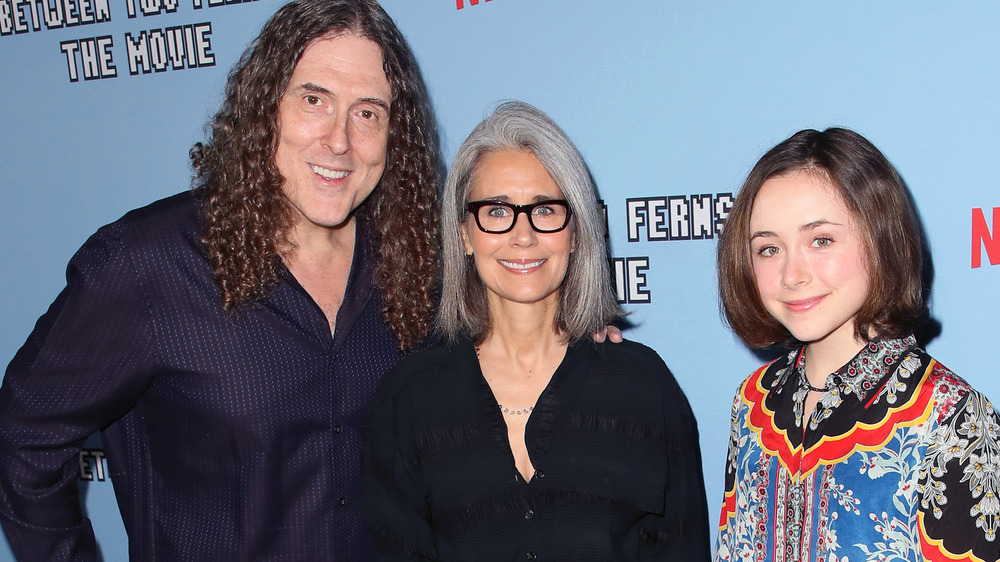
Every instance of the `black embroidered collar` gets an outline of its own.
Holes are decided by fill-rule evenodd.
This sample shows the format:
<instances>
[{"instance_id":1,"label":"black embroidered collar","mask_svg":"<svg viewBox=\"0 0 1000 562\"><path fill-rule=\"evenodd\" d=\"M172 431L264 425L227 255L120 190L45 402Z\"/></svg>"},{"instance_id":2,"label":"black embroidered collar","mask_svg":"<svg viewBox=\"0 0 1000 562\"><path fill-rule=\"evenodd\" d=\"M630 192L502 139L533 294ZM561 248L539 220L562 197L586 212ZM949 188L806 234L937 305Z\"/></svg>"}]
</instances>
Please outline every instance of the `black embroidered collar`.
<instances>
[{"instance_id":1,"label":"black embroidered collar","mask_svg":"<svg viewBox=\"0 0 1000 562\"><path fill-rule=\"evenodd\" d=\"M827 376L825 387L829 390L838 389L841 396L853 394L860 400L864 400L871 391L880 389L880 384L897 366L902 355L917 347L915 337L911 335L901 339L878 338L870 342L859 351L857 355L841 368ZM794 375L798 377L805 377L805 346L796 351Z\"/></svg>"}]
</instances>

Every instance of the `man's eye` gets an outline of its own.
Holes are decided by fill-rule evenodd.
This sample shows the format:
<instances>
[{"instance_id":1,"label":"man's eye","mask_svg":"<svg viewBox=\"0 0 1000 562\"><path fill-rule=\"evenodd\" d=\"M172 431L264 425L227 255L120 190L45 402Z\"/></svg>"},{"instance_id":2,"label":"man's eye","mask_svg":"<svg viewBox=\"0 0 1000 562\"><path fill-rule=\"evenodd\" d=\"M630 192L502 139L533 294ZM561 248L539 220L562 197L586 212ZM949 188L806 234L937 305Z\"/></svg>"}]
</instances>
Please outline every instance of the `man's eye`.
<instances>
[{"instance_id":1,"label":"man's eye","mask_svg":"<svg viewBox=\"0 0 1000 562\"><path fill-rule=\"evenodd\" d=\"M360 112L361 117L366 120L369 120L374 118L375 117L375 113L371 110L365 109Z\"/></svg>"},{"instance_id":2,"label":"man's eye","mask_svg":"<svg viewBox=\"0 0 1000 562\"><path fill-rule=\"evenodd\" d=\"M304 99L305 99L306 103L310 105L318 105L321 101L319 97L315 95L306 95Z\"/></svg>"}]
</instances>

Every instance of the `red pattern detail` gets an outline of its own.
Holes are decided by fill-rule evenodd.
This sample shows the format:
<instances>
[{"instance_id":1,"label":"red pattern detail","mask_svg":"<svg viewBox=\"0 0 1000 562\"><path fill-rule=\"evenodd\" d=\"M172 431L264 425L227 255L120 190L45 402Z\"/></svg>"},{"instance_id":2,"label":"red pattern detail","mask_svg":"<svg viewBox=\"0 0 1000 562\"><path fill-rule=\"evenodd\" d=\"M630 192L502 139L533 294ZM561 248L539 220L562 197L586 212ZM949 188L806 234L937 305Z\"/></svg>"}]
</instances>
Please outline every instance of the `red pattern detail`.
<instances>
[{"instance_id":1,"label":"red pattern detail","mask_svg":"<svg viewBox=\"0 0 1000 562\"><path fill-rule=\"evenodd\" d=\"M785 562L787 545L786 526L788 519L788 515L787 510L791 508L787 496L787 488L789 480L788 475L781 474L780 470L775 479L773 530L772 536L774 541L773 548L773 552L774 562Z\"/></svg>"},{"instance_id":2,"label":"red pattern detail","mask_svg":"<svg viewBox=\"0 0 1000 562\"><path fill-rule=\"evenodd\" d=\"M816 477L814 476L803 481L799 492L803 494L804 503L803 508L804 512L804 516L801 523L801 533L799 545L799 562L809 562L811 559L811 554L810 545L812 544L813 522L813 517L815 513L813 506L813 502L816 497L814 491Z\"/></svg>"},{"instance_id":3,"label":"red pattern detail","mask_svg":"<svg viewBox=\"0 0 1000 562\"><path fill-rule=\"evenodd\" d=\"M806 477L819 466L838 463L857 450L877 450L891 439L897 428L921 423L929 417L933 407L932 399L935 385L923 384L935 372L941 373L936 368L937 362L932 360L917 383L919 388L906 403L893 408L889 408L884 418L873 424L857 423L849 431L837 436L826 436L804 452L801 446L792 447L785 430L779 429L774 422L774 413L765 406L765 398L768 391L762 386L762 378L769 364L761 367L743 385L741 398L750 407L746 423L757 437L763 450L778 457L779 461L792 476Z\"/></svg>"},{"instance_id":4,"label":"red pattern detail","mask_svg":"<svg viewBox=\"0 0 1000 562\"><path fill-rule=\"evenodd\" d=\"M989 562L972 554L971 550L965 553L959 554L950 553L943 545L943 541L939 539L931 539L928 535L924 523L925 512L918 512L918 532L920 543L921 554L925 560L939 562L953 561L966 562Z\"/></svg>"},{"instance_id":5,"label":"red pattern detail","mask_svg":"<svg viewBox=\"0 0 1000 562\"><path fill-rule=\"evenodd\" d=\"M955 405L967 395L970 389L966 383L943 365L935 362L933 366L933 370L928 379L929 386L938 390L938 409L937 422L941 423L950 416Z\"/></svg>"},{"instance_id":6,"label":"red pattern detail","mask_svg":"<svg viewBox=\"0 0 1000 562\"><path fill-rule=\"evenodd\" d=\"M735 515L736 503L736 498L735 485L734 489L726 492L724 496L724 500L720 516L719 526L720 530L720 533L727 528L730 520Z\"/></svg>"},{"instance_id":7,"label":"red pattern detail","mask_svg":"<svg viewBox=\"0 0 1000 562\"><path fill-rule=\"evenodd\" d=\"M823 474L819 475L820 481L819 506L816 549L815 554L820 558L827 548L826 541L827 527L829 523L829 513L830 491L829 481L830 477L827 471L831 471L831 467L825 467Z\"/></svg>"}]
</instances>

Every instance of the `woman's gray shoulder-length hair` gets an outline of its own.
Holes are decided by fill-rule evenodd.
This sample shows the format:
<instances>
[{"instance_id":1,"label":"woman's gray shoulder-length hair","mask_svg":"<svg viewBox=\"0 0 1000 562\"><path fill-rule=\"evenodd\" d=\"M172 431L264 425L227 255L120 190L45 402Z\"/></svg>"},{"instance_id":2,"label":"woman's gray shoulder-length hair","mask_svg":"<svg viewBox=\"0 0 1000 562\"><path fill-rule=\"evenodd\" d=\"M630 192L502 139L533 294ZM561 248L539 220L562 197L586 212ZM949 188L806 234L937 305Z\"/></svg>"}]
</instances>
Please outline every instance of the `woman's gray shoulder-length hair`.
<instances>
[{"instance_id":1,"label":"woman's gray shoulder-length hair","mask_svg":"<svg viewBox=\"0 0 1000 562\"><path fill-rule=\"evenodd\" d=\"M603 215L599 208L596 190L583 159L571 141L554 121L534 106L520 101L509 101L502 104L473 130L458 150L445 183L442 210L443 285L437 323L442 334L452 340L463 334L478 342L485 338L491 327L485 287L471 258L466 255L461 231L469 217L467 206L476 169L484 154L506 150L529 151L535 155L564 194L572 213L569 229L576 235L575 250L570 256L566 277L561 287L557 327L568 341L577 340L625 316L612 289Z\"/></svg>"}]
</instances>

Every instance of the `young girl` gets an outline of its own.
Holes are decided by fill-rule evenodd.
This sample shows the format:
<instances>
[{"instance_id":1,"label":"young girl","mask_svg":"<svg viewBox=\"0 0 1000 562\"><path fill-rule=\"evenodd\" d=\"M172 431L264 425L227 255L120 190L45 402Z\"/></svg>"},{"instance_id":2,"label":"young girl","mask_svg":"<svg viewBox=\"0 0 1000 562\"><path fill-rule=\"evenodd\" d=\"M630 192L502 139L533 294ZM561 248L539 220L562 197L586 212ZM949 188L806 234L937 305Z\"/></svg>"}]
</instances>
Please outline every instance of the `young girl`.
<instances>
[{"instance_id":1,"label":"young girl","mask_svg":"<svg viewBox=\"0 0 1000 562\"><path fill-rule=\"evenodd\" d=\"M759 348L785 342L793 351L754 372L739 388L733 406L725 492L716 552L716 560L834 561L891 560L948 560L993 561L1000 559L1000 484L1000 423L991 402L917 346L911 331L926 317L921 284L922 255L919 225L903 184L885 157L866 139L847 129L803 130L766 153L749 174L730 214L719 246L718 263L721 302L730 327L750 346Z\"/></svg>"}]
</instances>

